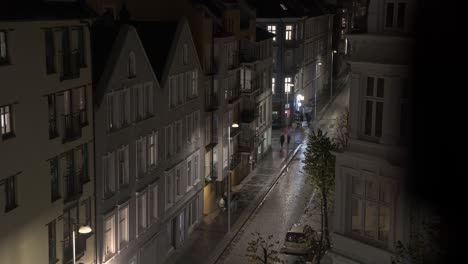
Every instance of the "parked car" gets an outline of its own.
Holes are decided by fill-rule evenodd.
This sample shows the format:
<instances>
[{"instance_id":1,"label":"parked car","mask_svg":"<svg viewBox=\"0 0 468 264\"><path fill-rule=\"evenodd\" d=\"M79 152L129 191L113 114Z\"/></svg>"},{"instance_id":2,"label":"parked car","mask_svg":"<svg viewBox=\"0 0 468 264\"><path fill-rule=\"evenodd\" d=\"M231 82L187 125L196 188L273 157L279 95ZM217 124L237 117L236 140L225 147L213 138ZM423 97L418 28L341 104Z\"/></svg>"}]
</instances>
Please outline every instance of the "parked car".
<instances>
[{"instance_id":1,"label":"parked car","mask_svg":"<svg viewBox=\"0 0 468 264\"><path fill-rule=\"evenodd\" d=\"M303 255L311 253L312 248L313 246L312 241L317 241L318 235L317 237L317 232L312 229L309 225L305 224L293 224L287 233L285 239L284 244L280 251L282 253L286 254Z\"/></svg>"}]
</instances>

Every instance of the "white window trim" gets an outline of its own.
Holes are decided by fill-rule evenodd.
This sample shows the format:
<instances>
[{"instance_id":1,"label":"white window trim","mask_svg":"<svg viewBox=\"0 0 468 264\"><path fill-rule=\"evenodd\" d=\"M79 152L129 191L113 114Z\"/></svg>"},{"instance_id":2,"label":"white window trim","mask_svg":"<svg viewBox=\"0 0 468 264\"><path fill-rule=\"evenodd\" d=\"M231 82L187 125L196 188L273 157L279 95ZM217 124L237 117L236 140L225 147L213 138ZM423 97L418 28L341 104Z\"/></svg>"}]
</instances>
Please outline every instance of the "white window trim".
<instances>
[{"instance_id":1,"label":"white window trim","mask_svg":"<svg viewBox=\"0 0 468 264\"><path fill-rule=\"evenodd\" d=\"M361 121L360 132L360 137L372 140L377 141L381 139L383 135L384 124L385 112L384 114L385 108L385 103L386 85L386 81L384 76L375 75L373 76L369 75L365 76L363 81L364 83L362 93L362 97L360 98L361 102L361 109L362 113L360 123ZM382 135L378 136L375 135L376 121L375 115L377 114L377 102L383 102L382 115ZM371 135L365 135L366 115L366 101L371 101L373 102L371 122ZM383 97L377 97L378 83L379 78L384 80L383 89L384 93ZM368 97L367 93L368 83L368 78L373 78L373 95Z\"/></svg>"},{"instance_id":2,"label":"white window trim","mask_svg":"<svg viewBox=\"0 0 468 264\"><path fill-rule=\"evenodd\" d=\"M155 182L149 186L150 196L149 195L150 203L149 202L150 210L150 225L151 225L158 222L159 220L160 209L159 196L160 193L159 182ZM156 217L154 217L154 209L153 211L154 205L154 192L153 194L154 189L155 187L157 191L156 196Z\"/></svg>"},{"instance_id":3,"label":"white window trim","mask_svg":"<svg viewBox=\"0 0 468 264\"><path fill-rule=\"evenodd\" d=\"M103 231L102 229L103 235L103 246L102 250L103 262L106 262L105 263L109 261L118 254L117 251L118 246L117 248L116 230L116 217L117 213L115 208L114 210L107 214L103 216ZM110 231L112 235L112 242L114 245L114 252L110 254L106 254L106 233L105 235L106 224L107 220L112 217L113 219L112 230Z\"/></svg>"},{"instance_id":4,"label":"white window trim","mask_svg":"<svg viewBox=\"0 0 468 264\"><path fill-rule=\"evenodd\" d=\"M118 233L117 238L118 253L120 254L121 251L127 248L130 242L130 210L129 201L127 201L117 206L117 233ZM125 209L126 207L127 211L127 240L123 245L123 247L121 244L122 230L120 230L120 218L121 210Z\"/></svg>"},{"instance_id":5,"label":"white window trim","mask_svg":"<svg viewBox=\"0 0 468 264\"><path fill-rule=\"evenodd\" d=\"M186 161L185 165L186 164L185 168L186 170L185 178L187 179L186 186L186 192L189 192L192 188L193 190L193 165L194 161L193 158L193 154L188 157L187 157ZM190 166L190 175L189 177L188 170L188 166L189 162L191 163ZM190 177L190 182L189 180Z\"/></svg>"}]
</instances>

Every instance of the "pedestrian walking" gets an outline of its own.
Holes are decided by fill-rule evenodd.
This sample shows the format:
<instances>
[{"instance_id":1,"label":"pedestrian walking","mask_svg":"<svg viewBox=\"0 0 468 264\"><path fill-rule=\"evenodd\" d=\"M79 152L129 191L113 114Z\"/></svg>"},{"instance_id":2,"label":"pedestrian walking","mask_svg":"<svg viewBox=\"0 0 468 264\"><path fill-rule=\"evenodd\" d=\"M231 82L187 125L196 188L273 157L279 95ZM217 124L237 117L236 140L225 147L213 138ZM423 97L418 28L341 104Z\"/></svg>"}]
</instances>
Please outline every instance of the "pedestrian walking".
<instances>
[{"instance_id":1,"label":"pedestrian walking","mask_svg":"<svg viewBox=\"0 0 468 264\"><path fill-rule=\"evenodd\" d=\"M280 137L281 150L283 147L283 146L285 139L284 135L283 133Z\"/></svg>"}]
</instances>

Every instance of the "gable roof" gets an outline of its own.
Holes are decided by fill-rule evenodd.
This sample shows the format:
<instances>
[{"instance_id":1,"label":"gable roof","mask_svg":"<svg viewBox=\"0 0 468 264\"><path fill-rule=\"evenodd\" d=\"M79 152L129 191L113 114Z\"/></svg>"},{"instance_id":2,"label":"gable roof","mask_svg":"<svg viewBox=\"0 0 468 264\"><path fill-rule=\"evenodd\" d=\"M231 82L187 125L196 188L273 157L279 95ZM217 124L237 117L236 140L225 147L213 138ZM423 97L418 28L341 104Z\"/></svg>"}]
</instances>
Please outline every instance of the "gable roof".
<instances>
[{"instance_id":1,"label":"gable roof","mask_svg":"<svg viewBox=\"0 0 468 264\"><path fill-rule=\"evenodd\" d=\"M177 30L178 22L174 21L163 21L165 22L157 21L131 21L128 23L135 27L155 74L161 84L163 73L166 66L170 51L171 51Z\"/></svg>"},{"instance_id":2,"label":"gable roof","mask_svg":"<svg viewBox=\"0 0 468 264\"><path fill-rule=\"evenodd\" d=\"M0 10L0 20L50 20L73 19L80 19L96 17L97 14L80 1L59 1L37 0L1 0L2 4Z\"/></svg>"},{"instance_id":3,"label":"gable roof","mask_svg":"<svg viewBox=\"0 0 468 264\"><path fill-rule=\"evenodd\" d=\"M256 42L257 42L272 38L276 35L267 31L262 28L258 27L256 27Z\"/></svg>"}]
</instances>

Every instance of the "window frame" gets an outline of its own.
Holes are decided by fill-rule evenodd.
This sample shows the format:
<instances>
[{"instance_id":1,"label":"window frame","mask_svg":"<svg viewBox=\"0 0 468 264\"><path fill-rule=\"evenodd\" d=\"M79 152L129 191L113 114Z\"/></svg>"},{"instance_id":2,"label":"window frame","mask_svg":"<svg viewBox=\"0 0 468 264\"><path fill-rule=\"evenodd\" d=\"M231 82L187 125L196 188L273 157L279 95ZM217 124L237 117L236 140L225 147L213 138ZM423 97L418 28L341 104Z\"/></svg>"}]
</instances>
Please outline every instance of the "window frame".
<instances>
[{"instance_id":1,"label":"window frame","mask_svg":"<svg viewBox=\"0 0 468 264\"><path fill-rule=\"evenodd\" d=\"M6 213L11 211L18 207L18 196L17 191L18 187L17 184L17 180L16 178L18 174L7 177L0 181L0 185L4 185L5 195L5 199L4 212Z\"/></svg>"},{"instance_id":2,"label":"window frame","mask_svg":"<svg viewBox=\"0 0 468 264\"><path fill-rule=\"evenodd\" d=\"M8 49L8 30L0 30L0 34L3 33L4 39L3 46L1 42L0 41L0 65L6 65L10 64L9 54ZM3 47L5 56L3 58L1 54L2 50L2 45ZM1 41L1 37L0 40Z\"/></svg>"},{"instance_id":3,"label":"window frame","mask_svg":"<svg viewBox=\"0 0 468 264\"><path fill-rule=\"evenodd\" d=\"M15 137L14 129L13 116L13 107L12 103L7 105L1 105L0 108L0 133L2 137L3 140L13 137ZM4 123L6 119L8 123ZM7 131L7 128L9 128L9 131Z\"/></svg>"},{"instance_id":4,"label":"window frame","mask_svg":"<svg viewBox=\"0 0 468 264\"><path fill-rule=\"evenodd\" d=\"M289 25L285 25L285 40L290 41L294 39L292 39L293 33L293 24L287 24Z\"/></svg>"},{"instance_id":5,"label":"window frame","mask_svg":"<svg viewBox=\"0 0 468 264\"><path fill-rule=\"evenodd\" d=\"M366 82L362 92L363 95L361 99L362 105L361 110L363 114L361 116L361 137L374 141L378 141L382 138L384 122L385 94L386 81L384 76L379 76L366 76L365 78ZM370 101L373 110L370 113L370 135L366 131L368 118L367 114L367 106ZM378 96L379 92L379 80L383 80L382 91L382 96ZM370 79L372 79L372 94L368 96ZM381 115L380 120L378 120L378 104L381 104ZM380 121L380 135L377 135L377 128Z\"/></svg>"},{"instance_id":6,"label":"window frame","mask_svg":"<svg viewBox=\"0 0 468 264\"><path fill-rule=\"evenodd\" d=\"M116 213L117 212L113 211L112 212L108 214L103 217L103 254L104 262L108 261L110 259L117 254L117 249L118 247L116 245L117 241L115 233L116 233ZM111 241L107 241L107 232L109 232ZM107 224L109 221L111 225L110 230L107 230ZM109 254L108 247L108 242L111 247L112 250Z\"/></svg>"},{"instance_id":7,"label":"window frame","mask_svg":"<svg viewBox=\"0 0 468 264\"><path fill-rule=\"evenodd\" d=\"M130 231L129 233L130 227L130 220L129 222L130 215L130 211L129 202L125 202L125 203L118 206L118 216L117 221L118 219L118 223L117 234L118 232L117 240L118 250L120 251L126 247L127 247L130 241ZM123 220L121 219L122 211L123 211L126 210L126 217L124 221L126 222L126 232L125 237L122 235L123 233L121 229L121 223ZM122 238L122 237L126 238L126 240Z\"/></svg>"},{"instance_id":8,"label":"window frame","mask_svg":"<svg viewBox=\"0 0 468 264\"><path fill-rule=\"evenodd\" d=\"M148 193L147 188L144 189L136 193L136 236L138 237L144 233L148 228L149 227L148 206ZM141 209L139 209L140 205L139 206L140 198L143 203L144 203ZM140 216L140 212L141 213L145 214ZM145 222L140 222L140 221L144 221Z\"/></svg>"},{"instance_id":9,"label":"window frame","mask_svg":"<svg viewBox=\"0 0 468 264\"><path fill-rule=\"evenodd\" d=\"M275 34L275 36L273 38L273 42L277 41L276 40L276 26L275 24L271 24L267 25L267 31L270 33Z\"/></svg>"}]
</instances>

